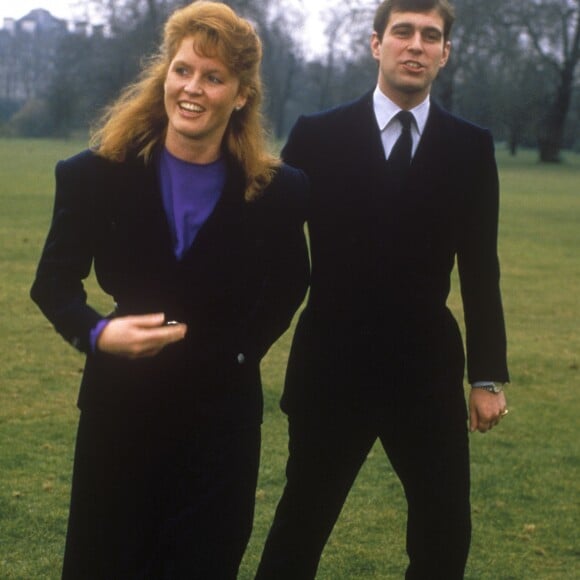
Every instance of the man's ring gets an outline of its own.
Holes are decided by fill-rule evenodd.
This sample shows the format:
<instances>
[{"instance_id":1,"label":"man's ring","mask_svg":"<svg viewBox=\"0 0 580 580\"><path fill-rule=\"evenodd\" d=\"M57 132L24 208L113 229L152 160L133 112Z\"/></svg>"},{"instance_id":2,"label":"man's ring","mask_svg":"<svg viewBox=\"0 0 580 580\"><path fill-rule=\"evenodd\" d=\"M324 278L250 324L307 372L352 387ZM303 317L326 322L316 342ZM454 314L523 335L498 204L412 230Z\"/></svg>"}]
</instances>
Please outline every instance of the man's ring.
<instances>
[{"instance_id":1,"label":"man's ring","mask_svg":"<svg viewBox=\"0 0 580 580\"><path fill-rule=\"evenodd\" d=\"M502 417L506 416L509 412L509 411L507 408L503 410L500 413L500 417Z\"/></svg>"}]
</instances>

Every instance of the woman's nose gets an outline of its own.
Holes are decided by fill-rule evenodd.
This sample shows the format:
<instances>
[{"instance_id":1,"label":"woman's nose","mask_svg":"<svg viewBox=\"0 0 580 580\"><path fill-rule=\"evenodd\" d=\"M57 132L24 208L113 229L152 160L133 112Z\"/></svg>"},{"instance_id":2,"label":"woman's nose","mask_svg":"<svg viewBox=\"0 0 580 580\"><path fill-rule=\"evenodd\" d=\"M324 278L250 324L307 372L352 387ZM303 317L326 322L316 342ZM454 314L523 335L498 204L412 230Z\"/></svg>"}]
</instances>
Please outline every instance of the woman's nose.
<instances>
[{"instance_id":1,"label":"woman's nose","mask_svg":"<svg viewBox=\"0 0 580 580\"><path fill-rule=\"evenodd\" d=\"M202 88L198 78L194 77L193 76L185 86L184 88L187 93L192 94L201 94L202 92Z\"/></svg>"}]
</instances>

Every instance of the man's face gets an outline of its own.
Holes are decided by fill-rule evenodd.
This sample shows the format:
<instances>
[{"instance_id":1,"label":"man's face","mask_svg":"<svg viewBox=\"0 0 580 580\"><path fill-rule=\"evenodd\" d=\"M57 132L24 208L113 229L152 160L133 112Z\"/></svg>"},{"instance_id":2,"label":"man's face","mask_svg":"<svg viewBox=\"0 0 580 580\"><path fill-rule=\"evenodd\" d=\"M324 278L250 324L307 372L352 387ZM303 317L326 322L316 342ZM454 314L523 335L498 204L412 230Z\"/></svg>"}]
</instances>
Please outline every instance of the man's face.
<instances>
[{"instance_id":1,"label":"man's face","mask_svg":"<svg viewBox=\"0 0 580 580\"><path fill-rule=\"evenodd\" d=\"M431 86L439 71L447 62L450 51L450 42L444 40L443 32L444 28L443 17L435 10L427 12L392 12L381 42L374 31L371 40L371 48L373 56L379 63L379 73L378 82L380 90L402 108L409 109L421 103L429 94Z\"/></svg>"}]
</instances>

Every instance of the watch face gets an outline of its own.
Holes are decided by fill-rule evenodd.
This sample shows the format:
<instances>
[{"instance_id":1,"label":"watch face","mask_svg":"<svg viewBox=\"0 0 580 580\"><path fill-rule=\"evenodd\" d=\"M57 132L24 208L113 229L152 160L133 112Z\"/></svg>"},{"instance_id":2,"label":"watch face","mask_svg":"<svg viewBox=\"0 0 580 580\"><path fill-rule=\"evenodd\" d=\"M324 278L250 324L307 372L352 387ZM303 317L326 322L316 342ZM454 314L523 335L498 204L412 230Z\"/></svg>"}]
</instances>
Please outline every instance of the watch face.
<instances>
[{"instance_id":1,"label":"watch face","mask_svg":"<svg viewBox=\"0 0 580 580\"><path fill-rule=\"evenodd\" d=\"M495 393L500 393L502 390L502 386L497 384L495 384L491 386L491 390Z\"/></svg>"}]
</instances>

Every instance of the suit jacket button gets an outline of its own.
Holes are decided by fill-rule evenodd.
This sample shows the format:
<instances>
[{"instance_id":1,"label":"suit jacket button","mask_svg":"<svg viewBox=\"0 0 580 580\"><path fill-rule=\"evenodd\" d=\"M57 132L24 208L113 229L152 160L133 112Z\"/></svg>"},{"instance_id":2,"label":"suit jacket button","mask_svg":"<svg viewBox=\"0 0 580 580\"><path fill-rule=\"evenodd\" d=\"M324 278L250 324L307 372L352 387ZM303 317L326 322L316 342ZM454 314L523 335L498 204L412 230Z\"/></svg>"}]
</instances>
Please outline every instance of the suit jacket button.
<instances>
[{"instance_id":1,"label":"suit jacket button","mask_svg":"<svg viewBox=\"0 0 580 580\"><path fill-rule=\"evenodd\" d=\"M236 358L239 365L240 363L240 365L244 364L246 359L244 354L243 353L239 353Z\"/></svg>"}]
</instances>

